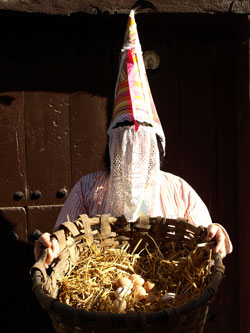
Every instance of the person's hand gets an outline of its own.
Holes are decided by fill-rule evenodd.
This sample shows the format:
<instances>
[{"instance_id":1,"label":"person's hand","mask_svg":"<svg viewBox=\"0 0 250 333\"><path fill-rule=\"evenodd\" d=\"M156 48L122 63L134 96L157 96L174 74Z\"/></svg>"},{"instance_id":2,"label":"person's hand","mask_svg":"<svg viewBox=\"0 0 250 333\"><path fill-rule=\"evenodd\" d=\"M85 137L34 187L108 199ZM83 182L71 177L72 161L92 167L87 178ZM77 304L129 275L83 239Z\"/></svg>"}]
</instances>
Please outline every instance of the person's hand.
<instances>
[{"instance_id":1,"label":"person's hand","mask_svg":"<svg viewBox=\"0 0 250 333\"><path fill-rule=\"evenodd\" d=\"M57 258L60 252L60 249L59 244L56 238L51 238L49 233L46 232L39 237L35 245L34 251L35 259L38 260L38 259L41 254L42 250L44 250L44 248L48 248L48 254L44 264L46 270L56 257Z\"/></svg>"},{"instance_id":2,"label":"person's hand","mask_svg":"<svg viewBox=\"0 0 250 333\"><path fill-rule=\"evenodd\" d=\"M216 253L220 253L221 257L223 258L227 255L226 244L226 237L224 233L220 227L218 225L214 224L210 224L207 228L207 241L211 241L214 237L216 241L216 245L214 249L212 250Z\"/></svg>"}]
</instances>

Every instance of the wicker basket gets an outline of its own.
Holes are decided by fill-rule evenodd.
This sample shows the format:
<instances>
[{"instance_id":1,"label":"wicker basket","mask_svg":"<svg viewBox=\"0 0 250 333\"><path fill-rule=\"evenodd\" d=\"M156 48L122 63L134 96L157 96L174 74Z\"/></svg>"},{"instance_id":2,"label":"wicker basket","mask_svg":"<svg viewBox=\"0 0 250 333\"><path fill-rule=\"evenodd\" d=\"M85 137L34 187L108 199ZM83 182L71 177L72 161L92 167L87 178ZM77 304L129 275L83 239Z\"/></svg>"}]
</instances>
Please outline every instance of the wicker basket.
<instances>
[{"instance_id":1,"label":"wicker basket","mask_svg":"<svg viewBox=\"0 0 250 333\"><path fill-rule=\"evenodd\" d=\"M146 242L150 244L150 238L145 235L150 234L161 248L164 252L164 244L173 241L192 248L197 244L203 242L206 235L206 228L202 227L195 228L184 220L171 220L173 219L143 217L138 219L136 223L130 224L123 218L114 218L104 215L90 218L86 215L81 215L77 221L63 223L58 231L53 234L59 241L61 250L60 255L49 275L44 268L43 263L46 257L46 250L31 269L31 273L34 293L40 304L49 314L56 331L60 333L79 332L191 332L203 332L209 304L213 301L216 292L224 276L224 267L220 256L216 255L213 259L215 263L211 281L204 291L197 297L183 305L157 312L145 313L128 312L123 314L118 314L107 312L91 312L74 308L60 302L56 299L58 292L57 277L65 275L71 264L78 262L82 247L87 246L81 234L101 246L110 246L115 243L118 247L128 241L133 248L142 237L144 241L139 245L144 246ZM100 230L94 230L96 225Z\"/></svg>"}]
</instances>

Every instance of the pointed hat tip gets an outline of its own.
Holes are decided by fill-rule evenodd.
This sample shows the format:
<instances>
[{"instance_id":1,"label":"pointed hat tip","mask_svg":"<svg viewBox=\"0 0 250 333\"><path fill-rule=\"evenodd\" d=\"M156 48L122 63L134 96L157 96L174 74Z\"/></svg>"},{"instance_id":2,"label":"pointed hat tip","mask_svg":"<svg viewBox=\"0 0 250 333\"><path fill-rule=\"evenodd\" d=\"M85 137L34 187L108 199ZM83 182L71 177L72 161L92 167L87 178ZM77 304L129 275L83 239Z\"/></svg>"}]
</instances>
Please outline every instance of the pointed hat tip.
<instances>
[{"instance_id":1,"label":"pointed hat tip","mask_svg":"<svg viewBox=\"0 0 250 333\"><path fill-rule=\"evenodd\" d=\"M133 9L131 9L129 16L134 18L135 12L135 10Z\"/></svg>"}]
</instances>

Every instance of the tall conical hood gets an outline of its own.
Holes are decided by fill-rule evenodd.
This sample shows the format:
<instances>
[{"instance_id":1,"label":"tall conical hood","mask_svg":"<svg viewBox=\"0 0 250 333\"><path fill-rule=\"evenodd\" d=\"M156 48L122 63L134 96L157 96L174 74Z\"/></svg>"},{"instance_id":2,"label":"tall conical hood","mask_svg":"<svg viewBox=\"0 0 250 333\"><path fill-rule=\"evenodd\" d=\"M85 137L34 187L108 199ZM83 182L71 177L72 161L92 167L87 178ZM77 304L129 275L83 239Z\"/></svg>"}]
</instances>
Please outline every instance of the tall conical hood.
<instances>
[{"instance_id":1,"label":"tall conical hood","mask_svg":"<svg viewBox=\"0 0 250 333\"><path fill-rule=\"evenodd\" d=\"M113 114L110 126L108 130L109 136L113 127L118 123L126 120L131 121L135 121L135 128L138 129L137 121L149 123L153 126L155 133L159 135L161 139L164 152L165 152L165 137L155 106L150 89L144 64L135 18L134 9L130 13L127 25L123 47L121 51L119 70L114 97L114 101Z\"/></svg>"}]
</instances>

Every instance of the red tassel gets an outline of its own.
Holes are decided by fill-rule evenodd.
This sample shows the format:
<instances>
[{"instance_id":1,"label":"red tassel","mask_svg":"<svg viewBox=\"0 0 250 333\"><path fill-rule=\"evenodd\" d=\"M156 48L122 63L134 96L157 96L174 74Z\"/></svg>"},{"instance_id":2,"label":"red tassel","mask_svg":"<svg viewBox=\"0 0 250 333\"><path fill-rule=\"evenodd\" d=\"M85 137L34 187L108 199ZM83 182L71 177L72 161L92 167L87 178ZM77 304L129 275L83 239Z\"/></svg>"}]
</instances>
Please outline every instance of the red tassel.
<instances>
[{"instance_id":1,"label":"red tassel","mask_svg":"<svg viewBox=\"0 0 250 333\"><path fill-rule=\"evenodd\" d=\"M135 78L134 67L134 62L132 53L131 49L129 49L127 55L128 55L127 68L128 78L128 82L130 97L132 109L132 113L135 126L135 131L137 132L139 125L136 120L135 117L135 113L136 109L135 104L135 83L134 76Z\"/></svg>"}]
</instances>

